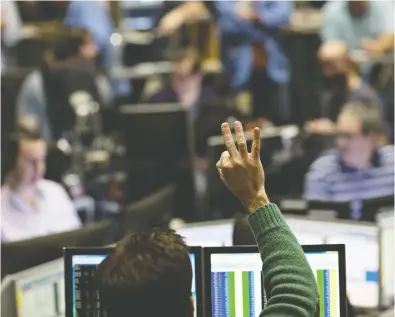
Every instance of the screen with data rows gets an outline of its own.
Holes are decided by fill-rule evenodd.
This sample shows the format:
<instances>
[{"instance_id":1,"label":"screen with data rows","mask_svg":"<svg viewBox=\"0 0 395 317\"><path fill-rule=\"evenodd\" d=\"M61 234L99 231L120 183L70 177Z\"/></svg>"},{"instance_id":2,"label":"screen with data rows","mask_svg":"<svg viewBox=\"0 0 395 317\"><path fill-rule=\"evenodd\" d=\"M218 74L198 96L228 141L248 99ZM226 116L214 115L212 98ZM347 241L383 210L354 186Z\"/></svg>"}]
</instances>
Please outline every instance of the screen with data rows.
<instances>
[{"instance_id":1,"label":"screen with data rows","mask_svg":"<svg viewBox=\"0 0 395 317\"><path fill-rule=\"evenodd\" d=\"M265 298L263 288L263 279L261 271L262 263L259 253L225 253L211 254L210 258L211 270L211 317L258 317L263 309ZM339 271L339 254L335 251L328 251L324 252L305 252L306 257L311 267L316 279L320 296L318 317L342 317L340 305L341 299Z\"/></svg>"},{"instance_id":2,"label":"screen with data rows","mask_svg":"<svg viewBox=\"0 0 395 317\"><path fill-rule=\"evenodd\" d=\"M99 255L86 254L88 255L76 255L72 256L72 291L73 313L73 317L108 317L100 304L99 296L95 282L95 274L97 267L107 256L107 254ZM192 264L193 274L192 288L191 291L196 304L197 302L197 295L195 275L196 269L196 255L190 252L190 259ZM195 317L196 317L196 309L195 311Z\"/></svg>"}]
</instances>

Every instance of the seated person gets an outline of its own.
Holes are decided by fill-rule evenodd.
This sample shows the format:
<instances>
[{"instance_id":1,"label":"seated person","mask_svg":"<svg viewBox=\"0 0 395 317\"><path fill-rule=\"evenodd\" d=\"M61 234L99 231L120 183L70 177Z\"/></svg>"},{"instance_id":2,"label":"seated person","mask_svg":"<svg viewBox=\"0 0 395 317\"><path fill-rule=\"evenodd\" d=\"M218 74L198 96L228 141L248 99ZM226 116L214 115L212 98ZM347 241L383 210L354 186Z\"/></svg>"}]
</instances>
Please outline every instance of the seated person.
<instances>
[{"instance_id":1,"label":"seated person","mask_svg":"<svg viewBox=\"0 0 395 317\"><path fill-rule=\"evenodd\" d=\"M27 76L21 88L17 98L16 111L17 121L34 120L37 128L41 136L48 142L53 140L53 131L47 115L48 109L46 108L54 105L47 105L47 93L45 86L44 74L47 69L62 68L75 68L80 70L84 70L88 73L92 72L92 76L96 76L96 85L101 101L104 106L111 104L112 96L110 87L106 78L94 74L94 68L92 63L97 53L96 47L92 41L92 36L87 31L81 30L65 30L65 36L60 39L49 53L45 56L43 66L39 69L34 71Z\"/></svg>"},{"instance_id":2,"label":"seated person","mask_svg":"<svg viewBox=\"0 0 395 317\"><path fill-rule=\"evenodd\" d=\"M323 25L321 33L321 37L324 42L335 40L340 40L345 42L349 50L354 51L362 50L369 55L381 55L393 49L394 43L394 5L392 1L378 1L366 0L358 1L351 0L347 1L328 1L323 8ZM364 73L368 71L370 67L367 63L364 68Z\"/></svg>"},{"instance_id":3,"label":"seated person","mask_svg":"<svg viewBox=\"0 0 395 317\"><path fill-rule=\"evenodd\" d=\"M12 58L12 53L11 49L16 46L19 41L21 36L21 32L22 24L17 5L16 1L2 1L1 4L1 69L2 73L8 68L15 62Z\"/></svg>"},{"instance_id":4,"label":"seated person","mask_svg":"<svg viewBox=\"0 0 395 317\"><path fill-rule=\"evenodd\" d=\"M192 49L185 49L172 54L173 68L170 80L170 86L149 97L147 102L151 103L166 102L180 102L191 109L193 119L197 117L201 104L214 98L214 94L210 89L202 87L203 75L201 68L201 62L196 51Z\"/></svg>"},{"instance_id":5,"label":"seated person","mask_svg":"<svg viewBox=\"0 0 395 317\"><path fill-rule=\"evenodd\" d=\"M2 170L6 172L5 183L1 189L1 242L10 242L73 230L81 226L80 220L74 207L66 191L57 183L43 179L45 173L46 151L45 141L36 133L24 128L19 128L4 146L2 152L6 157L2 157Z\"/></svg>"},{"instance_id":6,"label":"seated person","mask_svg":"<svg viewBox=\"0 0 395 317\"><path fill-rule=\"evenodd\" d=\"M354 102L345 105L342 109L337 121L336 132L337 149L317 159L312 165L306 177L305 186L305 197L310 200L335 201L348 201L356 199L368 199L389 196L394 194L394 147L390 145L381 146L377 136L381 136L384 124L380 112L377 107L359 102Z\"/></svg>"},{"instance_id":7,"label":"seated person","mask_svg":"<svg viewBox=\"0 0 395 317\"><path fill-rule=\"evenodd\" d=\"M309 133L323 134L332 133L335 127L333 123L339 115L341 106L348 102L357 101L365 102L382 107L381 101L375 91L362 80L351 60L345 43L340 41L329 41L321 45L318 53L318 57L321 65L324 78L322 90L320 93L320 104L315 114L309 115L318 118L307 123L306 128Z\"/></svg>"},{"instance_id":8,"label":"seated person","mask_svg":"<svg viewBox=\"0 0 395 317\"><path fill-rule=\"evenodd\" d=\"M263 272L268 300L267 304L263 311L262 316L277 316L308 317L314 316L318 300L318 290L315 278L301 247L287 225L277 206L269 202L264 185L264 173L260 158L260 132L258 127L254 132L254 140L251 154L248 151L241 123L236 121L238 152L228 124L222 124L222 132L228 149L222 155L217 165L220 176L226 185L241 202L250 214L249 222L261 253ZM136 316L154 317L159 316L189 317L194 315L194 304L191 292L192 274L192 267L188 254L188 248L182 238L170 229L154 229L153 231L129 234L117 245L115 251L106 258L98 267L96 275L98 289L101 302L109 317Z\"/></svg>"},{"instance_id":9,"label":"seated person","mask_svg":"<svg viewBox=\"0 0 395 317\"><path fill-rule=\"evenodd\" d=\"M253 92L253 118L266 117L275 123L283 121L288 117L288 109L286 88L290 78L289 61L280 42L283 28L288 26L294 6L294 1L189 1L168 12L161 20L159 24L159 32L163 35L171 35L185 23L190 20L198 18L206 13L208 9L216 21L221 47L221 57L228 85L233 93L245 92L251 79L254 83ZM237 97L237 105L243 112L247 112L249 101L244 99L249 99L245 93ZM259 64L259 75L252 78L252 73L254 62L257 69ZM259 103L264 99L264 104ZM254 59L254 55L259 58Z\"/></svg>"},{"instance_id":10,"label":"seated person","mask_svg":"<svg viewBox=\"0 0 395 317\"><path fill-rule=\"evenodd\" d=\"M109 10L109 1L68 1L67 9L64 21L64 25L67 27L84 29L88 31L92 34L93 40L98 50L98 65L103 68L110 68L122 66L122 48L124 47L119 44L115 44L110 40L112 35L116 32ZM111 85L114 92L117 96L126 96L131 94L131 86L127 80L121 79L111 78Z\"/></svg>"}]
</instances>

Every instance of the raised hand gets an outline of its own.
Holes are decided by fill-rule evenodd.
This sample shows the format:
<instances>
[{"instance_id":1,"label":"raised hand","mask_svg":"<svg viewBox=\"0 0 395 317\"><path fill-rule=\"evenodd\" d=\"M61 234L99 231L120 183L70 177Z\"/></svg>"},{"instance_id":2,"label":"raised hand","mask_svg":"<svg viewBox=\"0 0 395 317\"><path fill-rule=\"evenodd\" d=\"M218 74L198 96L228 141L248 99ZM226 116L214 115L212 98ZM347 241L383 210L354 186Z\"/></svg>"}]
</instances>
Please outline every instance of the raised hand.
<instances>
[{"instance_id":1,"label":"raised hand","mask_svg":"<svg viewBox=\"0 0 395 317\"><path fill-rule=\"evenodd\" d=\"M237 149L228 123L223 123L221 126L222 133L227 151L223 152L216 166L218 170L221 179L228 188L240 201L249 212L253 212L262 205L269 203L264 186L264 172L260 157L260 128L255 128L253 132L253 141L251 151L249 154L243 128L241 122L237 121L234 124L236 135Z\"/></svg>"}]
</instances>

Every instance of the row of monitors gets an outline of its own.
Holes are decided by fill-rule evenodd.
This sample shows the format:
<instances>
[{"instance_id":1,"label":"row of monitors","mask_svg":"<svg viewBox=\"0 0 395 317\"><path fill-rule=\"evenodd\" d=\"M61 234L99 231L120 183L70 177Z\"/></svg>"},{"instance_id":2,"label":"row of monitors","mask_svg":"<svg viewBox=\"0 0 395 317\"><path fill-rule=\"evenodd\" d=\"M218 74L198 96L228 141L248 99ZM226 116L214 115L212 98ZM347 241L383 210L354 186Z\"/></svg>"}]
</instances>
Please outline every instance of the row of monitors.
<instances>
[{"instance_id":1,"label":"row of monitors","mask_svg":"<svg viewBox=\"0 0 395 317\"><path fill-rule=\"evenodd\" d=\"M348 221L333 221L313 220L300 217L286 217L287 222L301 245L314 244L346 244L347 272L347 291L351 304L356 307L372 309L379 307L388 307L393 303L394 291L394 210L381 212L377 218L377 226L370 223L360 223ZM179 234L186 238L187 245L212 246L230 246L239 244L233 237L234 220L226 220L192 224L179 228L175 228Z\"/></svg>"},{"instance_id":2,"label":"row of monitors","mask_svg":"<svg viewBox=\"0 0 395 317\"><path fill-rule=\"evenodd\" d=\"M346 237L347 281L348 296L352 304L359 307L376 309L380 305L382 309L393 305L394 285L393 269L394 265L394 211L380 213L378 219L381 255L380 260L375 260L377 256L376 252L378 247L372 249L373 241L377 241L377 230L373 226L363 225L353 225L349 223L338 223L288 218L287 221L301 243L308 244L307 237L311 237L310 244L320 241L320 236L333 237ZM58 316L63 317L65 313L64 274L63 258L16 274L7 276L2 282L2 303L1 307L2 315L12 317L51 317ZM186 237L187 242L191 245L196 244L208 246L232 245L233 221L221 221L217 222L203 223L177 229L178 233ZM375 264L373 271L379 271L381 278L381 283L366 281L368 264L373 262L380 266L379 270ZM357 271L353 267L359 267L360 278L355 279ZM353 245L359 246L354 253L349 250ZM207 236L215 237L213 239L200 239ZM354 242L350 246L349 239Z\"/></svg>"},{"instance_id":3,"label":"row of monitors","mask_svg":"<svg viewBox=\"0 0 395 317\"><path fill-rule=\"evenodd\" d=\"M191 247L190 258L193 270L192 294L195 301L195 316L220 317L224 316L237 317L241 316L250 317L258 316L263 309L266 298L263 287L262 263L257 246L244 246L239 247ZM65 279L66 317L105 317L105 312L101 306L99 296L95 284L95 277L96 267L112 252L113 248L65 248ZM320 295L320 316L346 316L345 245L309 245L303 247L307 259L315 275Z\"/></svg>"}]
</instances>

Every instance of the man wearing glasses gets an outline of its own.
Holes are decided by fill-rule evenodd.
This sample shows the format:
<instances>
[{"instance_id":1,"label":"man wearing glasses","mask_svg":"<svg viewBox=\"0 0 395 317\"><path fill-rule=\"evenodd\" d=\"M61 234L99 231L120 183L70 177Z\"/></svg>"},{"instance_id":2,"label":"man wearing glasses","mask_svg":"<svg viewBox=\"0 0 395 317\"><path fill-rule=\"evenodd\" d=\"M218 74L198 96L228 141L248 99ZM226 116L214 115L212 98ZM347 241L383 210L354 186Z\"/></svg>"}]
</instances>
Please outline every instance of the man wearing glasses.
<instances>
[{"instance_id":1,"label":"man wearing glasses","mask_svg":"<svg viewBox=\"0 0 395 317\"><path fill-rule=\"evenodd\" d=\"M309 200L334 201L347 201L376 198L394 195L394 147L390 145L383 145L379 138L382 136L385 124L382 120L382 116L378 107L360 102L352 102L343 107L338 117L336 125L336 141L337 149L319 158L312 164L306 177L305 188L305 197Z\"/></svg>"}]
</instances>

